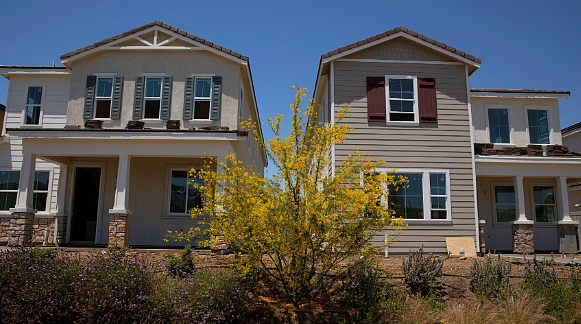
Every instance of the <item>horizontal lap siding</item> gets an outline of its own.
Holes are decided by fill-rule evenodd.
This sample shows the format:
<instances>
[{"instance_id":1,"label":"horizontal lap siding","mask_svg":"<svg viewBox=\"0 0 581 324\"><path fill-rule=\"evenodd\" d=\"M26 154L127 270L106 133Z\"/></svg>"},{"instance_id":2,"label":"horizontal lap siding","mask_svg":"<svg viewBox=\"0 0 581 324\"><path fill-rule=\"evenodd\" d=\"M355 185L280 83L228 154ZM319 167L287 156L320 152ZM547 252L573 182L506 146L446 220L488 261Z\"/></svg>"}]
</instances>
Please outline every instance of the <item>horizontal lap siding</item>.
<instances>
[{"instance_id":1,"label":"horizontal lap siding","mask_svg":"<svg viewBox=\"0 0 581 324\"><path fill-rule=\"evenodd\" d=\"M409 224L408 228L403 230L400 240L389 247L390 252L404 253L423 245L426 250L442 253L446 253L445 236L476 236L470 130L464 66L460 65L406 64L394 64L359 62L335 62L335 110L348 109L350 113L341 121L355 128L349 134L344 143L336 146L336 164L340 165L356 148L376 159L385 159L388 168L425 169L445 169L450 171L452 224ZM370 125L367 121L366 76L378 77L385 75L414 75L421 78L434 78L436 83L436 94L438 109L438 123L415 126L388 126L377 123ZM385 235L393 232L388 229L377 234L373 241L378 245L383 241Z\"/></svg>"}]
</instances>

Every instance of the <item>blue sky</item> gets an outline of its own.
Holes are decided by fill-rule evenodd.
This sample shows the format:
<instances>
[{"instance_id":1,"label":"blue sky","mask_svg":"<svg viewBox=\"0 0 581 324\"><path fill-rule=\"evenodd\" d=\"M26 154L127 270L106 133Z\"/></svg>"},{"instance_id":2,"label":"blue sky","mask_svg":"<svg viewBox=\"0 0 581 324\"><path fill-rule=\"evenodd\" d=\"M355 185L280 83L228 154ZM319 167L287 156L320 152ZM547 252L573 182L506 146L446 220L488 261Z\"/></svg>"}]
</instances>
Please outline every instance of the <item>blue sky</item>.
<instances>
[{"instance_id":1,"label":"blue sky","mask_svg":"<svg viewBox=\"0 0 581 324\"><path fill-rule=\"evenodd\" d=\"M562 128L581 121L581 1L321 1L316 3L305 1L112 1L11 1L3 0L1 6L3 14L0 23L0 65L51 65L54 60L60 66L59 55L155 20L159 20L243 54L249 56L261 118L264 123L267 117L286 112L294 94L291 85L300 85L313 89L320 55L337 48L399 26L404 26L482 59L482 67L470 77L470 87L522 88L572 91L570 99L560 100ZM0 77L0 103L5 103L9 81ZM269 139L270 134L265 127L265 137Z\"/></svg>"}]
</instances>

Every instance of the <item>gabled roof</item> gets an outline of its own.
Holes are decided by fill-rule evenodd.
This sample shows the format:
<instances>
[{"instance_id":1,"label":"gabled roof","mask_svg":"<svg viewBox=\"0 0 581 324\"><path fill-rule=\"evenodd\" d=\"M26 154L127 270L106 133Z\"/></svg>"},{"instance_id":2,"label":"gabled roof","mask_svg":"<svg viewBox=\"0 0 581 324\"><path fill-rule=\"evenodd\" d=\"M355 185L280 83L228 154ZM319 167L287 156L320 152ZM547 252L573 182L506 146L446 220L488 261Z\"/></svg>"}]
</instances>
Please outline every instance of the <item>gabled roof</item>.
<instances>
[{"instance_id":1,"label":"gabled roof","mask_svg":"<svg viewBox=\"0 0 581 324\"><path fill-rule=\"evenodd\" d=\"M581 122L575 124L565 128L561 130L561 134L563 135L567 135L574 132L581 131Z\"/></svg>"},{"instance_id":2,"label":"gabled roof","mask_svg":"<svg viewBox=\"0 0 581 324\"><path fill-rule=\"evenodd\" d=\"M156 20L144 25L138 27L117 35L107 38L95 43L75 50L59 56L61 60L65 60L71 57L88 51L126 37L155 26L158 26L174 33L175 33L199 43L220 51L242 60L248 61L248 57L236 52L204 39L188 33L172 26Z\"/></svg>"},{"instance_id":3,"label":"gabled roof","mask_svg":"<svg viewBox=\"0 0 581 324\"><path fill-rule=\"evenodd\" d=\"M380 40L401 32L414 37L421 41L434 45L451 53L467 59L477 64L481 64L481 59L475 57L457 49L418 33L401 26L365 39L334 50L321 55L321 60L323 60L344 52L376 42Z\"/></svg>"}]
</instances>

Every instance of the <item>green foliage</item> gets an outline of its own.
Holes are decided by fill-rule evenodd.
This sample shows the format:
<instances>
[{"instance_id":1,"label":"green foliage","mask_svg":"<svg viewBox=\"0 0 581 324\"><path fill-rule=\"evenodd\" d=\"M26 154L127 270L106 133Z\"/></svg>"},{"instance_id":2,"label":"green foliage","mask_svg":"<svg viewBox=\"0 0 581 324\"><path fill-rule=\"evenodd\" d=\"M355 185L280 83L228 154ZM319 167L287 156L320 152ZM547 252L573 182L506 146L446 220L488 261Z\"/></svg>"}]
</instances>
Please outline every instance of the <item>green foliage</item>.
<instances>
[{"instance_id":1,"label":"green foliage","mask_svg":"<svg viewBox=\"0 0 581 324\"><path fill-rule=\"evenodd\" d=\"M548 260L538 260L535 258L532 263L528 261L525 267L525 283L532 288L536 290L540 290L548 288L558 283L558 279L555 270L555 264L554 260L546 261Z\"/></svg>"},{"instance_id":2,"label":"green foliage","mask_svg":"<svg viewBox=\"0 0 581 324\"><path fill-rule=\"evenodd\" d=\"M436 256L431 252L426 256L423 255L423 246L416 252L410 252L408 259L403 259L403 271L405 279L405 282L411 294L421 294L422 296L437 295L441 293L443 286L443 282L442 278L443 272L443 261L440 257Z\"/></svg>"},{"instance_id":3,"label":"green foliage","mask_svg":"<svg viewBox=\"0 0 581 324\"><path fill-rule=\"evenodd\" d=\"M493 298L499 297L511 287L509 282L511 267L510 263L502 260L500 255L496 258L492 258L490 254L487 254L484 260L474 259L470 274L471 278L469 287L471 291L478 295Z\"/></svg>"},{"instance_id":4,"label":"green foliage","mask_svg":"<svg viewBox=\"0 0 581 324\"><path fill-rule=\"evenodd\" d=\"M180 251L180 255L181 256L177 257L170 253L165 253L164 256L166 258L167 266L168 270L174 275L180 276L187 275L191 275L195 270L196 264L192 255L193 249L191 245L187 245L181 253Z\"/></svg>"}]
</instances>

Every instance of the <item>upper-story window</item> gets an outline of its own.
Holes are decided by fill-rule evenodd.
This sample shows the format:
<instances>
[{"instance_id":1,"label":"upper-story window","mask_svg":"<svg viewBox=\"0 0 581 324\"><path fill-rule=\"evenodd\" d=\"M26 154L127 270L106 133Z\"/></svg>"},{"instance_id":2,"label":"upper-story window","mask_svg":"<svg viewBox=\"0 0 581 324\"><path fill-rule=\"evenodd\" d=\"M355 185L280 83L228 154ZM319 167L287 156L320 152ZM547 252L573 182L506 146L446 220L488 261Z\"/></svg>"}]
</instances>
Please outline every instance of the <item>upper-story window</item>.
<instances>
[{"instance_id":1,"label":"upper-story window","mask_svg":"<svg viewBox=\"0 0 581 324\"><path fill-rule=\"evenodd\" d=\"M113 88L113 77L98 77L96 83L95 106L95 112L94 118L100 118L107 119L111 117L111 108Z\"/></svg>"},{"instance_id":2,"label":"upper-story window","mask_svg":"<svg viewBox=\"0 0 581 324\"><path fill-rule=\"evenodd\" d=\"M387 121L408 122L418 122L417 93L416 95L417 81L416 77L410 76L386 76L386 93L388 98L387 103Z\"/></svg>"},{"instance_id":3,"label":"upper-story window","mask_svg":"<svg viewBox=\"0 0 581 324\"><path fill-rule=\"evenodd\" d=\"M161 90L163 81L161 77L147 77L145 81L145 87L144 106L143 119L160 119L161 95L162 91Z\"/></svg>"},{"instance_id":4,"label":"upper-story window","mask_svg":"<svg viewBox=\"0 0 581 324\"><path fill-rule=\"evenodd\" d=\"M195 77L194 102L194 110L193 119L210 120L211 102L211 97L212 77Z\"/></svg>"},{"instance_id":5,"label":"upper-story window","mask_svg":"<svg viewBox=\"0 0 581 324\"><path fill-rule=\"evenodd\" d=\"M43 92L43 86L29 86L28 89L25 109L24 124L31 125L39 125L40 123L42 106Z\"/></svg>"},{"instance_id":6,"label":"upper-story window","mask_svg":"<svg viewBox=\"0 0 581 324\"><path fill-rule=\"evenodd\" d=\"M508 109L504 108L488 108L488 122L490 138L490 143L511 143L510 135L510 131L509 114Z\"/></svg>"},{"instance_id":7,"label":"upper-story window","mask_svg":"<svg viewBox=\"0 0 581 324\"><path fill-rule=\"evenodd\" d=\"M535 144L550 144L550 132L548 116L548 111L545 109L527 109L528 128L530 140L530 143Z\"/></svg>"}]
</instances>

